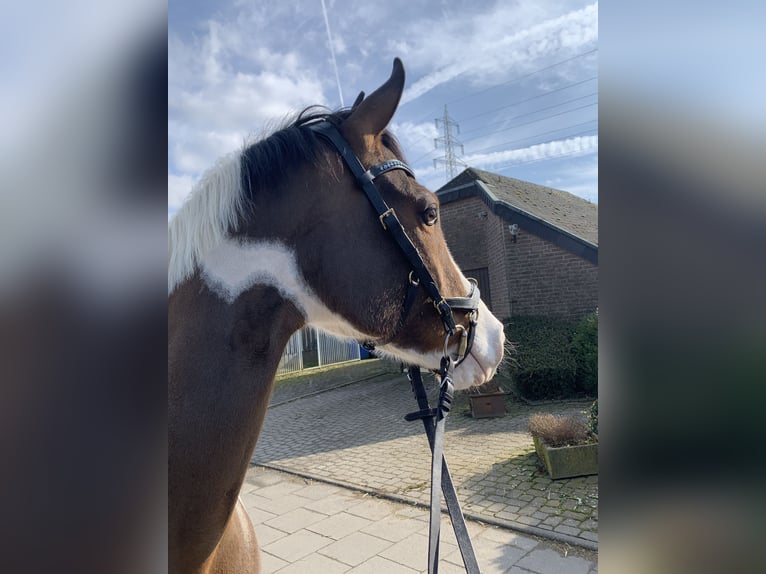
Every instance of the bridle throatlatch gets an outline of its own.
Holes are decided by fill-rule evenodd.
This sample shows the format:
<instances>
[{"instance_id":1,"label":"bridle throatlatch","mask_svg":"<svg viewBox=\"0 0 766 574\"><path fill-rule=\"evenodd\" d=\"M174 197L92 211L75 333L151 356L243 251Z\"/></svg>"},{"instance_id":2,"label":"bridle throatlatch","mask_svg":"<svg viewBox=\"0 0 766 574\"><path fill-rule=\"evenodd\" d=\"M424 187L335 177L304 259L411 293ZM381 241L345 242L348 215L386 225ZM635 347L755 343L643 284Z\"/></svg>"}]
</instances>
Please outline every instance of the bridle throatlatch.
<instances>
[{"instance_id":1,"label":"bridle throatlatch","mask_svg":"<svg viewBox=\"0 0 766 574\"><path fill-rule=\"evenodd\" d=\"M424 288L443 324L446 333L439 372L440 386L437 408L431 408L418 366L410 366L408 374L420 410L405 416L407 421L422 420L432 453L429 548L428 555L428 574L437 574L440 526L440 489L443 493L467 573L480 574L476 558L446 461L443 456L443 445L445 421L450 409L453 396L452 372L469 354L473 343L480 299L480 294L476 280L470 278L471 288L467 297L444 298L419 253L402 226L393 208L389 207L375 186L374 179L389 171L399 169L414 177L412 170L405 163L398 160L387 161L368 169L364 168L348 143L333 124L327 121L321 121L305 126L330 143L345 162L374 209L383 228L396 242L411 267L402 312L391 334L383 340L366 342L362 345L369 351L389 343L398 335L404 326L419 289ZM453 309L465 310L468 320L468 327L455 323ZM450 355L449 348L452 337L458 337L456 355Z\"/></svg>"}]
</instances>

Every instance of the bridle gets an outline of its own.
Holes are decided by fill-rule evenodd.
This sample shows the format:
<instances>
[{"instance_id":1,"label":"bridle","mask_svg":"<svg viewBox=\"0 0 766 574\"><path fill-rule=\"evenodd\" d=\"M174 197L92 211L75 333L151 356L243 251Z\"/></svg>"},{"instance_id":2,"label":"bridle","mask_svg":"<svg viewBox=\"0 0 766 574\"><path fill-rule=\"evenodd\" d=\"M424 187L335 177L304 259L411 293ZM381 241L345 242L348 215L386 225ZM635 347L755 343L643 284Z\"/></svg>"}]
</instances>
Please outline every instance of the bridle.
<instances>
[{"instance_id":1,"label":"bridle","mask_svg":"<svg viewBox=\"0 0 766 574\"><path fill-rule=\"evenodd\" d=\"M375 179L383 174L393 170L401 170L414 178L414 173L408 165L398 160L389 160L368 169L364 168L348 143L340 133L336 126L328 121L324 120L316 123L308 124L308 128L331 144L345 162L377 214L381 224L399 247L412 269L409 274L407 293L401 314L392 334L383 340L363 342L366 349L373 350L378 346L385 345L398 335L404 325L419 288L424 288L440 317L446 333L445 350L452 336L460 334L457 356L453 359L444 354L456 366L463 361L470 351L473 341L478 314L480 295L476 280L471 280L471 288L468 296L447 298L443 297L417 249L406 233L393 208L389 207L374 184ZM469 317L469 325L467 329L454 321L453 309L467 310Z\"/></svg>"},{"instance_id":2,"label":"bridle","mask_svg":"<svg viewBox=\"0 0 766 574\"><path fill-rule=\"evenodd\" d=\"M425 290L441 320L446 333L439 373L441 383L437 408L430 407L418 366L410 366L408 373L420 410L405 416L407 421L422 420L432 453L429 550L428 563L428 574L437 574L440 524L440 490L443 491L467 574L480 574L476 558L443 453L443 440L445 420L451 405L453 393L452 372L469 354L473 343L478 316L480 293L476 280L470 279L471 289L466 297L444 298L416 247L407 235L394 210L384 200L374 183L380 175L393 170L401 170L414 178L414 173L408 165L398 160L389 160L368 169L364 168L351 147L334 124L326 120L306 124L307 128L330 143L342 158L374 209L383 228L397 244L411 267L403 309L392 333L382 340L364 342L363 346L369 350L385 345L395 338L403 328L420 287ZM468 327L455 323L453 309L468 311ZM454 358L448 350L452 336L460 336Z\"/></svg>"}]
</instances>

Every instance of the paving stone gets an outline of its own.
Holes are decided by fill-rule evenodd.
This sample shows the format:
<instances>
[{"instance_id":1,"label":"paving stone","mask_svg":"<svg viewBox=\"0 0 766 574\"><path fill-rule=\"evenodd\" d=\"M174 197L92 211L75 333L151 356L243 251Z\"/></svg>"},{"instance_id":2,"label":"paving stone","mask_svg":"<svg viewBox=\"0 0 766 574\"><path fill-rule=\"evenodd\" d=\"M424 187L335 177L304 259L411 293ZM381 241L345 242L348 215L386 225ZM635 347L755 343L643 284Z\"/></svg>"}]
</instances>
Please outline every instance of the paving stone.
<instances>
[{"instance_id":1,"label":"paving stone","mask_svg":"<svg viewBox=\"0 0 766 574\"><path fill-rule=\"evenodd\" d=\"M298 497L285 496L274 499L251 495L248 503L250 508L255 508L276 515L280 515L286 513L302 506L306 503L306 499L302 499Z\"/></svg>"},{"instance_id":2,"label":"paving stone","mask_svg":"<svg viewBox=\"0 0 766 574\"><path fill-rule=\"evenodd\" d=\"M339 487L321 483L314 483L294 491L292 494L313 500L320 500L330 495L339 491Z\"/></svg>"},{"instance_id":3,"label":"paving stone","mask_svg":"<svg viewBox=\"0 0 766 574\"><path fill-rule=\"evenodd\" d=\"M429 512L421 508L414 506L410 506L408 507L400 508L393 513L397 516L408 517L416 519L420 519L424 518L428 521Z\"/></svg>"},{"instance_id":4,"label":"paving stone","mask_svg":"<svg viewBox=\"0 0 766 574\"><path fill-rule=\"evenodd\" d=\"M332 494L320 500L315 501L305 505L304 508L327 515L332 515L343 511L348 508L358 504L358 499L346 492Z\"/></svg>"},{"instance_id":5,"label":"paving stone","mask_svg":"<svg viewBox=\"0 0 766 574\"><path fill-rule=\"evenodd\" d=\"M281 483L277 483L263 488L259 488L253 491L257 495L264 498L274 499L278 499L301 489L306 485L288 482L283 482Z\"/></svg>"},{"instance_id":6,"label":"paving stone","mask_svg":"<svg viewBox=\"0 0 766 574\"><path fill-rule=\"evenodd\" d=\"M535 549L520 560L517 565L518 566L539 574L558 574L565 572L568 574L587 574L595 564L591 561L572 555L564 557L552 550L548 549Z\"/></svg>"},{"instance_id":7,"label":"paving stone","mask_svg":"<svg viewBox=\"0 0 766 574\"><path fill-rule=\"evenodd\" d=\"M275 572L288 565L288 562L265 552L261 552L261 567L263 574L271 574Z\"/></svg>"},{"instance_id":8,"label":"paving stone","mask_svg":"<svg viewBox=\"0 0 766 574\"><path fill-rule=\"evenodd\" d=\"M346 512L350 514L371 520L378 520L384 518L392 513L391 505L386 501L374 498L366 498L365 500L346 509Z\"/></svg>"},{"instance_id":9,"label":"paving stone","mask_svg":"<svg viewBox=\"0 0 766 574\"><path fill-rule=\"evenodd\" d=\"M350 570L348 574L417 574L419 570L415 570L395 562L379 556L375 556Z\"/></svg>"},{"instance_id":10,"label":"paving stone","mask_svg":"<svg viewBox=\"0 0 766 574\"><path fill-rule=\"evenodd\" d=\"M531 517L532 516L519 516L518 521L519 522L523 524L531 526L535 526L539 525L541 521L539 519Z\"/></svg>"},{"instance_id":11,"label":"paving stone","mask_svg":"<svg viewBox=\"0 0 766 574\"><path fill-rule=\"evenodd\" d=\"M524 516L530 516L537 511L537 508L533 506L525 506L518 511L518 514Z\"/></svg>"},{"instance_id":12,"label":"paving stone","mask_svg":"<svg viewBox=\"0 0 766 574\"><path fill-rule=\"evenodd\" d=\"M439 574L465 574L466 571L464 566L455 564L451 562L447 562L442 560L439 565ZM421 574L427 574L427 569L421 570Z\"/></svg>"},{"instance_id":13,"label":"paving stone","mask_svg":"<svg viewBox=\"0 0 766 574\"><path fill-rule=\"evenodd\" d=\"M260 524L255 528L257 540L260 547L263 547L287 535L287 533L272 527L268 526L265 524Z\"/></svg>"},{"instance_id":14,"label":"paving stone","mask_svg":"<svg viewBox=\"0 0 766 574\"><path fill-rule=\"evenodd\" d=\"M352 567L317 553L310 555L279 570L279 574L342 574L348 572Z\"/></svg>"},{"instance_id":15,"label":"paving stone","mask_svg":"<svg viewBox=\"0 0 766 574\"><path fill-rule=\"evenodd\" d=\"M585 530L597 530L598 526L598 521L588 519L580 523L580 528L584 529Z\"/></svg>"},{"instance_id":16,"label":"paving stone","mask_svg":"<svg viewBox=\"0 0 766 574\"><path fill-rule=\"evenodd\" d=\"M373 522L364 518L343 512L326 518L318 522L307 527L307 529L311 531L333 539L338 540L371 524Z\"/></svg>"},{"instance_id":17,"label":"paving stone","mask_svg":"<svg viewBox=\"0 0 766 574\"><path fill-rule=\"evenodd\" d=\"M511 544L528 551L538 546L539 542L535 539L524 536L509 530L492 527L484 530L480 535L483 538L506 545Z\"/></svg>"},{"instance_id":18,"label":"paving stone","mask_svg":"<svg viewBox=\"0 0 766 574\"><path fill-rule=\"evenodd\" d=\"M419 570L427 566L427 562L428 540L427 536L420 534L415 534L404 539L394 544L380 553L381 556L390 559L414 569Z\"/></svg>"},{"instance_id":19,"label":"paving stone","mask_svg":"<svg viewBox=\"0 0 766 574\"><path fill-rule=\"evenodd\" d=\"M265 522L265 525L275 528L288 533L293 533L322 520L327 519L326 515L301 508L298 508Z\"/></svg>"},{"instance_id":20,"label":"paving stone","mask_svg":"<svg viewBox=\"0 0 766 574\"><path fill-rule=\"evenodd\" d=\"M305 530L301 530L262 547L264 551L281 559L287 562L294 562L303 558L332 543L332 539Z\"/></svg>"},{"instance_id":21,"label":"paving stone","mask_svg":"<svg viewBox=\"0 0 766 574\"><path fill-rule=\"evenodd\" d=\"M516 546L510 545L499 545L493 541L481 539L476 539L474 542L474 549L482 574L498 574L503 573L525 555L527 551ZM459 565L463 565L462 556L458 548L452 552L444 555L444 560Z\"/></svg>"},{"instance_id":22,"label":"paving stone","mask_svg":"<svg viewBox=\"0 0 766 574\"><path fill-rule=\"evenodd\" d=\"M246 500L243 496L243 503L245 506L247 512L250 517L253 524L256 525L265 522L278 516L279 515L248 505Z\"/></svg>"},{"instance_id":23,"label":"paving stone","mask_svg":"<svg viewBox=\"0 0 766 574\"><path fill-rule=\"evenodd\" d=\"M390 516L374 522L368 526L360 529L363 532L393 542L397 542L423 528L422 522L414 519L394 516Z\"/></svg>"},{"instance_id":24,"label":"paving stone","mask_svg":"<svg viewBox=\"0 0 766 574\"><path fill-rule=\"evenodd\" d=\"M384 550L393 543L361 532L355 532L321 549L320 553L331 558L352 566L356 566L371 558Z\"/></svg>"}]
</instances>

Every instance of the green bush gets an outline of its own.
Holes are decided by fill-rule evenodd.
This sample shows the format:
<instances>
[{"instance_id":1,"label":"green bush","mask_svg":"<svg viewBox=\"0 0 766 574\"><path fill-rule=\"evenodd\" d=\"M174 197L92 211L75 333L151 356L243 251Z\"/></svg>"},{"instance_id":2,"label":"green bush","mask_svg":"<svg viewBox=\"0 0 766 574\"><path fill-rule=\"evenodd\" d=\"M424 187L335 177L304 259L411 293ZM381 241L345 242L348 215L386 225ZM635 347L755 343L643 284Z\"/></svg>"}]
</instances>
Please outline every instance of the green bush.
<instances>
[{"instance_id":1,"label":"green bush","mask_svg":"<svg viewBox=\"0 0 766 574\"><path fill-rule=\"evenodd\" d=\"M591 396L596 395L598 388L598 313L594 312L583 318L577 326L572 341L572 352L576 366L576 382L577 390Z\"/></svg>"},{"instance_id":2,"label":"green bush","mask_svg":"<svg viewBox=\"0 0 766 574\"><path fill-rule=\"evenodd\" d=\"M533 400L567 398L577 395L576 372L576 364L570 347L576 326L574 322L556 318L538 317L516 317L506 326L506 337L516 346L510 364L510 375L515 382L518 390L524 397Z\"/></svg>"}]
</instances>

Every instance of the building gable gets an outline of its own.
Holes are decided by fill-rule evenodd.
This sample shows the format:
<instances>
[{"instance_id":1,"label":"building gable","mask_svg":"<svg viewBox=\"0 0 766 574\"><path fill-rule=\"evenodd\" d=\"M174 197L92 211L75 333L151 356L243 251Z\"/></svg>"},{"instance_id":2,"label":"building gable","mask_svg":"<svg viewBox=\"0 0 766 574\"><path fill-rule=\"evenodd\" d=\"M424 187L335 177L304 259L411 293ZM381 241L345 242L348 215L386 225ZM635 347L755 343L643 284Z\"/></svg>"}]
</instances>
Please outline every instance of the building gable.
<instances>
[{"instance_id":1,"label":"building gable","mask_svg":"<svg viewBox=\"0 0 766 574\"><path fill-rule=\"evenodd\" d=\"M490 211L510 224L517 223L523 231L532 233L594 264L598 264L598 209L596 205L566 192L511 178L501 176L473 168L468 168L436 192L442 205L470 197L479 197Z\"/></svg>"}]
</instances>

